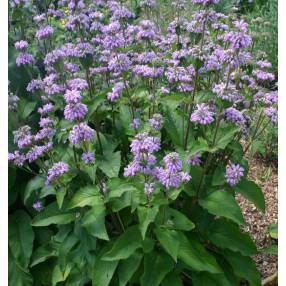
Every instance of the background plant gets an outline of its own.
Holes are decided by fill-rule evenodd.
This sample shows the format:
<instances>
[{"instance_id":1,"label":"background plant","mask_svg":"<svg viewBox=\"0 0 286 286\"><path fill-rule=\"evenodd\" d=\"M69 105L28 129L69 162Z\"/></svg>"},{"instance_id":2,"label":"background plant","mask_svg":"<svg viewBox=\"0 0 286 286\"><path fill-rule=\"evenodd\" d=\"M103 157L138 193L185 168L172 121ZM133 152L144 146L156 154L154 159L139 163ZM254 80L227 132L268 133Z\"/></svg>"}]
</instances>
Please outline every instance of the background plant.
<instances>
[{"instance_id":1,"label":"background plant","mask_svg":"<svg viewBox=\"0 0 286 286\"><path fill-rule=\"evenodd\" d=\"M160 28L159 7L155 1L48 1L44 2L10 1L9 30L10 53L9 58L10 99L9 132L9 273L10 285L153 285L236 285L245 280L251 285L261 285L260 276L251 257L258 252L254 243L247 234L240 232L244 219L235 198L236 192L240 193L256 205L261 211L266 211L263 194L257 185L247 179L248 167L244 154L268 126L277 124L277 92L272 89L275 79L269 62L251 55L253 42L249 34L247 23L231 13L227 16L214 10L219 1L211 0L193 0L192 3L173 2L174 12L168 25ZM244 149L239 140L246 136L248 143ZM186 13L187 7L191 7L192 15Z\"/></svg>"}]
</instances>

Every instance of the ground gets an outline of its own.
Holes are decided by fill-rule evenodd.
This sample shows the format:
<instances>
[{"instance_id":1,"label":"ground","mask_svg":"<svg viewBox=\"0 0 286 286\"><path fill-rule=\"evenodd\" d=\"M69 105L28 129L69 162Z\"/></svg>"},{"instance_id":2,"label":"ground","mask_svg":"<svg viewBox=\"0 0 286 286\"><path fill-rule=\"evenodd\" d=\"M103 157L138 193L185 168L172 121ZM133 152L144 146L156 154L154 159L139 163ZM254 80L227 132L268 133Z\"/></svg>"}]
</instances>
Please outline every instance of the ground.
<instances>
[{"instance_id":1,"label":"ground","mask_svg":"<svg viewBox=\"0 0 286 286\"><path fill-rule=\"evenodd\" d=\"M266 206L266 210L265 214L261 213L254 205L238 194L237 199L242 209L246 223L244 230L249 233L256 243L258 249L262 249L274 243L267 233L267 229L269 225L278 221L278 182L277 169L271 166L261 159L254 158L247 154L246 156L249 161L250 172L249 173L249 178L257 183L261 187L265 197ZM259 254L254 257L258 268L262 275L263 280L264 279L270 276L278 270L278 264L277 257L272 255Z\"/></svg>"}]
</instances>

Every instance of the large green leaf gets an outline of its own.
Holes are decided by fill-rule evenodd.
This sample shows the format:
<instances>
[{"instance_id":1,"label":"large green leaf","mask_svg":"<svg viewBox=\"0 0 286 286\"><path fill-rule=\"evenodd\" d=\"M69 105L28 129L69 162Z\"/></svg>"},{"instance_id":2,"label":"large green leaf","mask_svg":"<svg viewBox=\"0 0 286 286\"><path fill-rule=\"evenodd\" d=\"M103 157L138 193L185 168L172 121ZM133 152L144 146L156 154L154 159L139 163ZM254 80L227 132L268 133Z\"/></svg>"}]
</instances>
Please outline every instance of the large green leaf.
<instances>
[{"instance_id":1,"label":"large green leaf","mask_svg":"<svg viewBox=\"0 0 286 286\"><path fill-rule=\"evenodd\" d=\"M240 229L238 226L224 220L217 220L212 223L208 229L208 237L210 241L218 247L225 249L229 249L233 251L237 251L244 255L248 256L249 255L253 255L257 253L257 250L255 244L249 236L248 234L241 233Z\"/></svg>"},{"instance_id":2,"label":"large green leaf","mask_svg":"<svg viewBox=\"0 0 286 286\"><path fill-rule=\"evenodd\" d=\"M155 231L156 236L162 246L169 255L173 258L176 263L179 250L180 242L179 238L179 234L177 231L173 230L164 229L160 228L156 228Z\"/></svg>"},{"instance_id":3,"label":"large green leaf","mask_svg":"<svg viewBox=\"0 0 286 286\"><path fill-rule=\"evenodd\" d=\"M93 267L92 278L92 285L95 286L108 286L113 276L119 261L105 261L101 260L102 255L101 254L97 256L97 257Z\"/></svg>"},{"instance_id":4,"label":"large green leaf","mask_svg":"<svg viewBox=\"0 0 286 286\"><path fill-rule=\"evenodd\" d=\"M222 190L217 191L213 192L212 193L203 199L199 200L199 204L204 208L208 210L209 213L219 216L222 216L228 218L232 220L236 223L240 225L244 223L244 221L240 208L237 203L235 199L231 194L226 191Z\"/></svg>"},{"instance_id":5,"label":"large green leaf","mask_svg":"<svg viewBox=\"0 0 286 286\"><path fill-rule=\"evenodd\" d=\"M39 247L33 252L33 254L31 258L31 262L30 267L32 267L49 259L50 258L58 255L57 251L48 245L44 245Z\"/></svg>"},{"instance_id":6,"label":"large green leaf","mask_svg":"<svg viewBox=\"0 0 286 286\"><path fill-rule=\"evenodd\" d=\"M244 180L243 180L235 187L235 191L239 192L240 193L246 198L250 201L254 203L256 207L262 211L263 212L265 212L265 203L264 196L261 190L261 188L252 181Z\"/></svg>"},{"instance_id":7,"label":"large green leaf","mask_svg":"<svg viewBox=\"0 0 286 286\"><path fill-rule=\"evenodd\" d=\"M127 259L120 261L119 265L118 266L118 270L119 286L125 286L131 278L135 272L138 268L142 259L142 254L138 252L136 252Z\"/></svg>"},{"instance_id":8,"label":"large green leaf","mask_svg":"<svg viewBox=\"0 0 286 286\"><path fill-rule=\"evenodd\" d=\"M182 281L179 275L180 274L171 273L169 274L168 274L165 278L162 283L162 286L184 286Z\"/></svg>"},{"instance_id":9,"label":"large green leaf","mask_svg":"<svg viewBox=\"0 0 286 286\"><path fill-rule=\"evenodd\" d=\"M242 256L241 254L232 252L230 251L224 251L224 256L229 263L232 267L234 272L238 277L246 279L249 282L250 286L261 286L261 278L260 274L257 269L255 263L251 258L246 256Z\"/></svg>"},{"instance_id":10,"label":"large green leaf","mask_svg":"<svg viewBox=\"0 0 286 286\"><path fill-rule=\"evenodd\" d=\"M228 280L225 275L221 274L212 274L204 272L200 272L200 273L193 272L192 276L192 280L193 286L234 286Z\"/></svg>"},{"instance_id":11,"label":"large green leaf","mask_svg":"<svg viewBox=\"0 0 286 286\"><path fill-rule=\"evenodd\" d=\"M45 181L45 179L44 178L40 176L37 176L30 180L26 186L24 193L24 199L23 197L24 203L25 204L26 204L31 195L34 191L39 189L43 187L44 187Z\"/></svg>"},{"instance_id":12,"label":"large green leaf","mask_svg":"<svg viewBox=\"0 0 286 286\"><path fill-rule=\"evenodd\" d=\"M18 105L18 109L17 111L21 118L25 120L33 111L35 108L37 104L37 101L30 101L30 102L23 98L21 98Z\"/></svg>"},{"instance_id":13,"label":"large green leaf","mask_svg":"<svg viewBox=\"0 0 286 286\"><path fill-rule=\"evenodd\" d=\"M149 207L142 206L137 208L137 212L139 221L139 228L141 232L143 239L145 238L145 235L148 227L150 223L154 221L159 210L159 206Z\"/></svg>"},{"instance_id":14,"label":"large green leaf","mask_svg":"<svg viewBox=\"0 0 286 286\"><path fill-rule=\"evenodd\" d=\"M240 127L238 126L221 126L219 129L216 142L214 147L213 148L214 152L217 149L225 149L226 146L233 140L234 136L240 129Z\"/></svg>"},{"instance_id":15,"label":"large green leaf","mask_svg":"<svg viewBox=\"0 0 286 286\"><path fill-rule=\"evenodd\" d=\"M146 254L144 258L144 272L140 279L141 283L140 285L143 286L156 286L160 285L160 284L166 275L167 274L173 270L174 264L171 258L167 255L162 253L152 252L147 254Z\"/></svg>"},{"instance_id":16,"label":"large green leaf","mask_svg":"<svg viewBox=\"0 0 286 286\"><path fill-rule=\"evenodd\" d=\"M71 209L76 207L80 207L91 206L98 204L101 204L103 200L100 194L99 190L97 186L87 186L78 190L73 197L70 202L68 206L70 210Z\"/></svg>"},{"instance_id":17,"label":"large green leaf","mask_svg":"<svg viewBox=\"0 0 286 286\"><path fill-rule=\"evenodd\" d=\"M220 273L224 273L220 267L213 256L198 242L194 240L190 240L182 233L179 234L180 245L178 254L178 258L182 261L188 266L192 269L196 271L204 271L215 274Z\"/></svg>"},{"instance_id":18,"label":"large green leaf","mask_svg":"<svg viewBox=\"0 0 286 286\"><path fill-rule=\"evenodd\" d=\"M183 136L182 129L183 131L182 124L182 118L178 115L176 111L173 111L169 108L167 108L166 116L166 120L164 126L172 141L175 146L182 147L183 145Z\"/></svg>"},{"instance_id":19,"label":"large green leaf","mask_svg":"<svg viewBox=\"0 0 286 286\"><path fill-rule=\"evenodd\" d=\"M45 208L42 212L35 217L34 218L32 222L32 225L37 227L42 226L47 226L53 224L67 224L75 220L75 214L63 210L59 210L56 202L55 202L45 207Z\"/></svg>"},{"instance_id":20,"label":"large green leaf","mask_svg":"<svg viewBox=\"0 0 286 286\"><path fill-rule=\"evenodd\" d=\"M85 214L82 220L82 224L87 230L90 234L100 239L107 240L109 240L107 232L105 226L105 207L103 204L100 204L93 206L92 209L85 213Z\"/></svg>"},{"instance_id":21,"label":"large green leaf","mask_svg":"<svg viewBox=\"0 0 286 286\"><path fill-rule=\"evenodd\" d=\"M102 260L109 261L113 261L122 259L126 259L132 255L138 248L142 247L142 241L141 234L139 230L138 226L133 226L128 228L125 232L116 239L110 251L103 255Z\"/></svg>"},{"instance_id":22,"label":"large green leaf","mask_svg":"<svg viewBox=\"0 0 286 286\"><path fill-rule=\"evenodd\" d=\"M98 168L99 168L110 178L117 177L120 169L121 163L121 158L120 151L113 153L106 153L102 156L99 156L98 159Z\"/></svg>"},{"instance_id":23,"label":"large green leaf","mask_svg":"<svg viewBox=\"0 0 286 286\"><path fill-rule=\"evenodd\" d=\"M129 182L126 182L128 181L117 178L112 178L108 183L108 194L107 194L109 199L114 198L121 197L123 193L136 190L135 186Z\"/></svg>"},{"instance_id":24,"label":"large green leaf","mask_svg":"<svg viewBox=\"0 0 286 286\"><path fill-rule=\"evenodd\" d=\"M9 249L9 253L8 270L9 286L32 286L33 284L33 279L29 272L27 270L20 266L20 264L16 261L14 257L10 252L10 247Z\"/></svg>"},{"instance_id":25,"label":"large green leaf","mask_svg":"<svg viewBox=\"0 0 286 286\"><path fill-rule=\"evenodd\" d=\"M34 234L33 230L31 226L31 220L27 213L22 210L18 210L12 214L9 218L9 226L8 231L9 245L11 253L15 259L17 264L24 269L28 267L33 248Z\"/></svg>"},{"instance_id":26,"label":"large green leaf","mask_svg":"<svg viewBox=\"0 0 286 286\"><path fill-rule=\"evenodd\" d=\"M57 265L55 266L52 274L52 286L55 286L57 283L65 281L69 275L72 269L73 265L71 263L67 264L63 271L59 265Z\"/></svg>"}]
</instances>

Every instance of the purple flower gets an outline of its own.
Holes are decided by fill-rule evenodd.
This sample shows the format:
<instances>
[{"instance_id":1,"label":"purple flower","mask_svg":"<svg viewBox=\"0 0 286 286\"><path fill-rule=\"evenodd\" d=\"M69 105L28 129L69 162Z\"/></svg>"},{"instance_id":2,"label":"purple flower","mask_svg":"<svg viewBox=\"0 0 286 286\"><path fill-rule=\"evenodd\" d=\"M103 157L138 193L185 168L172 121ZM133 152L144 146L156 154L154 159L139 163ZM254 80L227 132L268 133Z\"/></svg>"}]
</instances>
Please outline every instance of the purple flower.
<instances>
[{"instance_id":1,"label":"purple flower","mask_svg":"<svg viewBox=\"0 0 286 286\"><path fill-rule=\"evenodd\" d=\"M187 173L185 172L180 172L181 177L181 181L184 183L186 183L190 181L192 177Z\"/></svg>"},{"instance_id":2,"label":"purple flower","mask_svg":"<svg viewBox=\"0 0 286 286\"><path fill-rule=\"evenodd\" d=\"M88 111L88 109L86 105L81 103L70 103L72 104L68 104L65 106L64 113L65 119L70 121L81 120L83 119Z\"/></svg>"},{"instance_id":3,"label":"purple flower","mask_svg":"<svg viewBox=\"0 0 286 286\"><path fill-rule=\"evenodd\" d=\"M262 71L263 70L255 70L251 73L258 79L256 80L264 82L266 81L270 81L270 82L275 80L275 78L274 74Z\"/></svg>"},{"instance_id":4,"label":"purple flower","mask_svg":"<svg viewBox=\"0 0 286 286\"><path fill-rule=\"evenodd\" d=\"M154 186L156 184L152 183L145 183L144 188L144 193L148 196L149 196L153 193L155 189Z\"/></svg>"},{"instance_id":5,"label":"purple flower","mask_svg":"<svg viewBox=\"0 0 286 286\"><path fill-rule=\"evenodd\" d=\"M75 90L82 91L88 88L88 84L86 80L78 78L74 78L76 79L69 80L67 81L67 85L70 90Z\"/></svg>"},{"instance_id":6,"label":"purple flower","mask_svg":"<svg viewBox=\"0 0 286 286\"><path fill-rule=\"evenodd\" d=\"M238 184L241 178L244 174L244 168L242 168L239 164L235 165L236 164L231 164L226 167L226 173L225 175L227 183L231 186L234 186Z\"/></svg>"},{"instance_id":7,"label":"purple flower","mask_svg":"<svg viewBox=\"0 0 286 286\"><path fill-rule=\"evenodd\" d=\"M226 120L227 120L237 125L243 125L246 121L244 116L243 113L236 109L232 107L225 109L225 114Z\"/></svg>"},{"instance_id":8,"label":"purple flower","mask_svg":"<svg viewBox=\"0 0 286 286\"><path fill-rule=\"evenodd\" d=\"M41 27L36 33L36 37L38 40L42 40L48 38L49 38L53 35L54 31L54 29L50 26L44 26L46 27Z\"/></svg>"},{"instance_id":9,"label":"purple flower","mask_svg":"<svg viewBox=\"0 0 286 286\"><path fill-rule=\"evenodd\" d=\"M111 58L112 59L108 62L108 66L109 70L115 73L119 73L127 71L132 63L131 62L129 58L126 54L117 54L115 57Z\"/></svg>"},{"instance_id":10,"label":"purple flower","mask_svg":"<svg viewBox=\"0 0 286 286\"><path fill-rule=\"evenodd\" d=\"M180 158L178 153L174 152L170 153L163 158L163 161L167 170L170 172L178 172L182 170L182 162Z\"/></svg>"},{"instance_id":11,"label":"purple flower","mask_svg":"<svg viewBox=\"0 0 286 286\"><path fill-rule=\"evenodd\" d=\"M214 113L209 110L209 106L203 103L202 104L198 104L196 109L191 116L190 120L193 122L200 123L198 124L206 125L212 123L214 120Z\"/></svg>"},{"instance_id":12,"label":"purple flower","mask_svg":"<svg viewBox=\"0 0 286 286\"><path fill-rule=\"evenodd\" d=\"M177 188L180 186L181 182L181 174L178 172L171 172L167 169L168 170L161 168L157 168L156 171L156 176L160 183L168 190L171 188Z\"/></svg>"},{"instance_id":13,"label":"purple flower","mask_svg":"<svg viewBox=\"0 0 286 286\"><path fill-rule=\"evenodd\" d=\"M93 163L95 159L94 154L89 152L85 153L83 153L81 158L83 158L81 159L85 162L84 163L88 165Z\"/></svg>"},{"instance_id":14,"label":"purple flower","mask_svg":"<svg viewBox=\"0 0 286 286\"><path fill-rule=\"evenodd\" d=\"M265 108L265 112L266 116L270 118L273 123L276 124L278 123L278 110L273 107L267 107L269 108Z\"/></svg>"},{"instance_id":15,"label":"purple flower","mask_svg":"<svg viewBox=\"0 0 286 286\"><path fill-rule=\"evenodd\" d=\"M46 185L48 185L50 184L58 178L69 171L69 167L66 163L62 162L57 162L59 163L55 163L48 171L48 174L46 182Z\"/></svg>"},{"instance_id":16,"label":"purple flower","mask_svg":"<svg viewBox=\"0 0 286 286\"><path fill-rule=\"evenodd\" d=\"M26 148L30 146L32 144L33 138L32 134L31 133L31 129L28 125L20 127L17 131L13 131L14 139L14 143L17 144L20 149Z\"/></svg>"},{"instance_id":17,"label":"purple flower","mask_svg":"<svg viewBox=\"0 0 286 286\"><path fill-rule=\"evenodd\" d=\"M38 114L39 112L42 116L49 113L53 111L54 107L55 106L51 103L48 103L46 104L41 108L38 109Z\"/></svg>"},{"instance_id":18,"label":"purple flower","mask_svg":"<svg viewBox=\"0 0 286 286\"><path fill-rule=\"evenodd\" d=\"M28 85L26 89L29 92L34 93L35 91L42 90L44 88L44 84L42 80L34 79L28 84Z\"/></svg>"},{"instance_id":19,"label":"purple flower","mask_svg":"<svg viewBox=\"0 0 286 286\"><path fill-rule=\"evenodd\" d=\"M164 68L160 67L158 68L154 67L150 67L146 65L136 65L133 69L134 74L138 76L150 78L158 78L162 76L164 72Z\"/></svg>"},{"instance_id":20,"label":"purple flower","mask_svg":"<svg viewBox=\"0 0 286 286\"><path fill-rule=\"evenodd\" d=\"M13 162L17 167L22 167L24 163L26 160L26 159L25 155L19 153L21 152L17 151L13 152L15 153L9 153L8 156L8 160L9 162Z\"/></svg>"},{"instance_id":21,"label":"purple flower","mask_svg":"<svg viewBox=\"0 0 286 286\"><path fill-rule=\"evenodd\" d=\"M43 209L43 206L41 202L39 201L35 201L37 202L34 202L32 206L34 210L35 209L38 213L39 212Z\"/></svg>"},{"instance_id":22,"label":"purple flower","mask_svg":"<svg viewBox=\"0 0 286 286\"><path fill-rule=\"evenodd\" d=\"M141 124L140 123L140 119L137 118L133 119L134 120L130 123L130 127L135 130L138 130L139 129Z\"/></svg>"},{"instance_id":23,"label":"purple flower","mask_svg":"<svg viewBox=\"0 0 286 286\"><path fill-rule=\"evenodd\" d=\"M28 48L28 44L27 41L22 40L15 43L15 48L20 51L24 51Z\"/></svg>"},{"instance_id":24,"label":"purple flower","mask_svg":"<svg viewBox=\"0 0 286 286\"><path fill-rule=\"evenodd\" d=\"M89 127L86 123L80 123L79 125L75 125L71 131L70 132L69 137L69 141L74 145L78 144L83 141L84 142L89 141L93 138L94 134L94 130Z\"/></svg>"},{"instance_id":25,"label":"purple flower","mask_svg":"<svg viewBox=\"0 0 286 286\"><path fill-rule=\"evenodd\" d=\"M163 126L164 122L163 116L160 114L156 114L158 113L154 114L152 118L150 119L149 120L150 127L155 131L156 131L160 130Z\"/></svg>"},{"instance_id":26,"label":"purple flower","mask_svg":"<svg viewBox=\"0 0 286 286\"><path fill-rule=\"evenodd\" d=\"M79 103L81 99L81 95L80 91L76 90L66 90L65 95L64 93L64 97L67 103Z\"/></svg>"},{"instance_id":27,"label":"purple flower","mask_svg":"<svg viewBox=\"0 0 286 286\"><path fill-rule=\"evenodd\" d=\"M23 53L19 55L16 59L16 64L17 66L28 65L34 62L34 59L32 55L27 53Z\"/></svg>"},{"instance_id":28,"label":"purple flower","mask_svg":"<svg viewBox=\"0 0 286 286\"><path fill-rule=\"evenodd\" d=\"M40 141L45 139L49 139L53 137L54 136L56 131L55 130L55 129L48 127L46 127L38 131L34 138L35 138L36 141Z\"/></svg>"},{"instance_id":29,"label":"purple flower","mask_svg":"<svg viewBox=\"0 0 286 286\"><path fill-rule=\"evenodd\" d=\"M194 166L200 166L202 162L200 158L201 157L200 154L195 154L195 155L191 157L191 158L187 160L187 164Z\"/></svg>"},{"instance_id":30,"label":"purple flower","mask_svg":"<svg viewBox=\"0 0 286 286\"><path fill-rule=\"evenodd\" d=\"M213 4L218 4L220 0L192 0L193 5L194 4L197 4L205 6Z\"/></svg>"},{"instance_id":31,"label":"purple flower","mask_svg":"<svg viewBox=\"0 0 286 286\"><path fill-rule=\"evenodd\" d=\"M160 138L158 137L152 137L147 135L149 134L145 132L136 135L130 146L131 148L131 152L135 155L141 153L153 153L160 150Z\"/></svg>"},{"instance_id":32,"label":"purple flower","mask_svg":"<svg viewBox=\"0 0 286 286\"><path fill-rule=\"evenodd\" d=\"M107 99L111 102L115 102L120 96L124 88L124 84L121 82L117 82L119 83L116 83L112 89L112 92L109 92L107 95Z\"/></svg>"}]
</instances>

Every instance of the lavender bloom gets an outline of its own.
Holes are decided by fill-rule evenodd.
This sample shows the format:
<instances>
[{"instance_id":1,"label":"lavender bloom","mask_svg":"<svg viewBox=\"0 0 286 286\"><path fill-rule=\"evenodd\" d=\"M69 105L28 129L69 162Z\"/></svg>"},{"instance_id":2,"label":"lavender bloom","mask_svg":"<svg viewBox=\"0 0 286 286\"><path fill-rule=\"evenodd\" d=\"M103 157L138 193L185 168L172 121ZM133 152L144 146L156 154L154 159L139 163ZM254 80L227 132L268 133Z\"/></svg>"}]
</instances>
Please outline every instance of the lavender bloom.
<instances>
[{"instance_id":1,"label":"lavender bloom","mask_svg":"<svg viewBox=\"0 0 286 286\"><path fill-rule=\"evenodd\" d=\"M231 164L226 167L226 173L225 175L227 183L231 186L234 186L238 184L241 179L242 176L243 178L244 172L244 168L242 168L239 164L235 165L236 164Z\"/></svg>"},{"instance_id":2,"label":"lavender bloom","mask_svg":"<svg viewBox=\"0 0 286 286\"><path fill-rule=\"evenodd\" d=\"M31 133L31 129L28 125L20 127L17 131L13 131L14 139L14 143L17 144L20 149L22 149L28 147L32 144L33 137Z\"/></svg>"},{"instance_id":3,"label":"lavender bloom","mask_svg":"<svg viewBox=\"0 0 286 286\"><path fill-rule=\"evenodd\" d=\"M250 47L251 43L252 45L252 40L250 36L242 32L236 32L230 31L232 32L228 32L224 37L224 41L230 44L231 48L234 49L244 49Z\"/></svg>"},{"instance_id":4,"label":"lavender bloom","mask_svg":"<svg viewBox=\"0 0 286 286\"><path fill-rule=\"evenodd\" d=\"M73 103L75 104L80 102L81 98L81 94L80 91L76 90L66 90L65 95L64 93L64 97L66 101L66 102L70 104Z\"/></svg>"},{"instance_id":5,"label":"lavender bloom","mask_svg":"<svg viewBox=\"0 0 286 286\"><path fill-rule=\"evenodd\" d=\"M160 130L163 126L164 122L163 116L160 114L156 114L158 113L154 114L152 118L150 119L149 120L150 127L155 131L156 131Z\"/></svg>"},{"instance_id":6,"label":"lavender bloom","mask_svg":"<svg viewBox=\"0 0 286 286\"><path fill-rule=\"evenodd\" d=\"M56 131L55 130L55 129L48 127L42 129L38 132L37 133L34 138L36 141L40 141L45 139L49 139L53 137L54 136Z\"/></svg>"},{"instance_id":7,"label":"lavender bloom","mask_svg":"<svg viewBox=\"0 0 286 286\"><path fill-rule=\"evenodd\" d=\"M13 112L17 110L18 102L20 99L20 98L11 92L9 92L8 95L8 107L9 111Z\"/></svg>"},{"instance_id":8,"label":"lavender bloom","mask_svg":"<svg viewBox=\"0 0 286 286\"><path fill-rule=\"evenodd\" d=\"M44 60L44 64L48 67L53 65L58 62L62 60L66 57L67 54L61 49L56 49L51 52L47 54Z\"/></svg>"},{"instance_id":9,"label":"lavender bloom","mask_svg":"<svg viewBox=\"0 0 286 286\"><path fill-rule=\"evenodd\" d=\"M52 141L47 144L42 146L36 146L32 147L32 149L26 154L26 158L29 162L30 163L36 160L46 152L52 149L53 145Z\"/></svg>"},{"instance_id":10,"label":"lavender bloom","mask_svg":"<svg viewBox=\"0 0 286 286\"><path fill-rule=\"evenodd\" d=\"M244 116L243 113L236 109L232 107L225 109L225 114L226 120L227 120L237 125L243 125L246 121Z\"/></svg>"},{"instance_id":11,"label":"lavender bloom","mask_svg":"<svg viewBox=\"0 0 286 286\"><path fill-rule=\"evenodd\" d=\"M135 162L131 162L128 166L124 168L124 177L134 177L140 170L140 166L138 162L134 161Z\"/></svg>"},{"instance_id":12,"label":"lavender bloom","mask_svg":"<svg viewBox=\"0 0 286 286\"><path fill-rule=\"evenodd\" d=\"M155 189L154 186L156 184L152 183L145 183L144 188L144 193L148 196L149 196L153 193Z\"/></svg>"},{"instance_id":13,"label":"lavender bloom","mask_svg":"<svg viewBox=\"0 0 286 286\"><path fill-rule=\"evenodd\" d=\"M174 173L169 171L162 168L157 168L156 171L156 176L159 182L168 190L171 188L177 188L180 186L181 182L181 174L179 173Z\"/></svg>"},{"instance_id":14,"label":"lavender bloom","mask_svg":"<svg viewBox=\"0 0 286 286\"><path fill-rule=\"evenodd\" d=\"M163 161L167 170L170 172L174 172L172 173L178 172L182 170L182 162L180 158L178 153L174 152L170 153L163 158Z\"/></svg>"},{"instance_id":15,"label":"lavender bloom","mask_svg":"<svg viewBox=\"0 0 286 286\"><path fill-rule=\"evenodd\" d=\"M107 95L107 99L111 102L115 102L120 96L124 88L124 84L121 82L117 82L119 83L116 83L112 89L112 92L109 92Z\"/></svg>"},{"instance_id":16,"label":"lavender bloom","mask_svg":"<svg viewBox=\"0 0 286 286\"><path fill-rule=\"evenodd\" d=\"M85 162L84 163L88 165L93 163L95 159L94 154L89 152L85 153L83 153L81 158L83 158L81 159Z\"/></svg>"},{"instance_id":17,"label":"lavender bloom","mask_svg":"<svg viewBox=\"0 0 286 286\"><path fill-rule=\"evenodd\" d=\"M140 7L145 7L152 8L156 6L156 1L154 0L141 0L139 4Z\"/></svg>"},{"instance_id":18,"label":"lavender bloom","mask_svg":"<svg viewBox=\"0 0 286 286\"><path fill-rule=\"evenodd\" d=\"M170 93L170 89L165 87L161 87L160 92L165 95Z\"/></svg>"},{"instance_id":19,"label":"lavender bloom","mask_svg":"<svg viewBox=\"0 0 286 286\"><path fill-rule=\"evenodd\" d=\"M55 106L51 103L48 103L46 104L41 108L38 109L38 113L42 114L40 115L42 116L47 114L53 111L54 107Z\"/></svg>"},{"instance_id":20,"label":"lavender bloom","mask_svg":"<svg viewBox=\"0 0 286 286\"><path fill-rule=\"evenodd\" d=\"M180 172L181 177L181 181L184 183L186 183L190 181L192 177L187 173L185 172Z\"/></svg>"},{"instance_id":21,"label":"lavender bloom","mask_svg":"<svg viewBox=\"0 0 286 286\"><path fill-rule=\"evenodd\" d=\"M72 104L68 104L65 106L64 113L65 119L70 121L81 120L83 119L88 111L88 109L86 105L81 103L70 103Z\"/></svg>"},{"instance_id":22,"label":"lavender bloom","mask_svg":"<svg viewBox=\"0 0 286 286\"><path fill-rule=\"evenodd\" d=\"M35 201L37 202L34 202L32 206L34 210L35 209L38 213L39 212L43 209L43 206L41 202L39 201Z\"/></svg>"},{"instance_id":23,"label":"lavender bloom","mask_svg":"<svg viewBox=\"0 0 286 286\"><path fill-rule=\"evenodd\" d=\"M202 162L200 158L202 156L199 154L195 154L195 155L191 157L191 158L187 160L187 164L194 166L200 166Z\"/></svg>"},{"instance_id":24,"label":"lavender bloom","mask_svg":"<svg viewBox=\"0 0 286 286\"><path fill-rule=\"evenodd\" d=\"M27 53L23 53L19 55L16 59L16 64L17 66L28 65L34 62L34 59L32 55Z\"/></svg>"},{"instance_id":25,"label":"lavender bloom","mask_svg":"<svg viewBox=\"0 0 286 286\"><path fill-rule=\"evenodd\" d=\"M160 150L160 139L159 137L155 137L147 136L149 135L145 132L136 135L130 146L131 148L131 152L135 155L141 153L153 153Z\"/></svg>"},{"instance_id":26,"label":"lavender bloom","mask_svg":"<svg viewBox=\"0 0 286 286\"><path fill-rule=\"evenodd\" d=\"M28 85L26 89L29 92L33 93L39 90L42 90L44 88L44 84L42 80L34 79L28 84Z\"/></svg>"},{"instance_id":27,"label":"lavender bloom","mask_svg":"<svg viewBox=\"0 0 286 286\"><path fill-rule=\"evenodd\" d=\"M162 76L164 72L164 68L161 67L157 68L154 67L150 67L146 65L136 65L133 69L134 74L138 76L150 78L158 78Z\"/></svg>"},{"instance_id":28,"label":"lavender bloom","mask_svg":"<svg viewBox=\"0 0 286 286\"><path fill-rule=\"evenodd\" d=\"M70 63L65 62L64 65L64 70L71 73L75 73L80 71L80 67L76 64Z\"/></svg>"},{"instance_id":29,"label":"lavender bloom","mask_svg":"<svg viewBox=\"0 0 286 286\"><path fill-rule=\"evenodd\" d=\"M15 43L15 48L20 51L24 51L28 48L28 44L27 41L22 40Z\"/></svg>"},{"instance_id":30,"label":"lavender bloom","mask_svg":"<svg viewBox=\"0 0 286 286\"><path fill-rule=\"evenodd\" d=\"M130 127L135 130L138 130L139 129L141 124L140 123L140 119L136 118L130 123Z\"/></svg>"},{"instance_id":31,"label":"lavender bloom","mask_svg":"<svg viewBox=\"0 0 286 286\"><path fill-rule=\"evenodd\" d=\"M205 6L213 4L218 4L220 0L192 0L192 3L195 4L201 5Z\"/></svg>"},{"instance_id":32,"label":"lavender bloom","mask_svg":"<svg viewBox=\"0 0 286 286\"><path fill-rule=\"evenodd\" d=\"M36 32L36 36L38 40L42 40L48 38L49 38L53 35L54 31L54 29L50 26L46 26L41 28Z\"/></svg>"},{"instance_id":33,"label":"lavender bloom","mask_svg":"<svg viewBox=\"0 0 286 286\"><path fill-rule=\"evenodd\" d=\"M262 71L263 70L255 70L251 73L258 79L256 80L261 81L263 82L268 81L270 82L275 80L275 78L274 74Z\"/></svg>"},{"instance_id":34,"label":"lavender bloom","mask_svg":"<svg viewBox=\"0 0 286 286\"><path fill-rule=\"evenodd\" d=\"M214 120L214 113L209 110L209 106L203 103L204 104L198 104L196 109L191 116L190 120L193 122L200 123L198 124L206 125L212 123Z\"/></svg>"},{"instance_id":35,"label":"lavender bloom","mask_svg":"<svg viewBox=\"0 0 286 286\"><path fill-rule=\"evenodd\" d=\"M265 108L265 112L266 116L270 118L273 123L276 124L278 123L278 110L272 107L267 107L269 108Z\"/></svg>"},{"instance_id":36,"label":"lavender bloom","mask_svg":"<svg viewBox=\"0 0 286 286\"><path fill-rule=\"evenodd\" d=\"M108 66L109 70L115 73L119 73L124 72L128 70L131 64L131 62L129 58L126 54L117 54L117 56L112 58L111 59L108 64Z\"/></svg>"},{"instance_id":37,"label":"lavender bloom","mask_svg":"<svg viewBox=\"0 0 286 286\"><path fill-rule=\"evenodd\" d=\"M69 137L69 141L74 145L78 144L83 141L84 142L89 141L93 138L94 134L94 130L89 127L86 123L80 123L79 125L75 125L71 131L70 132Z\"/></svg>"},{"instance_id":38,"label":"lavender bloom","mask_svg":"<svg viewBox=\"0 0 286 286\"><path fill-rule=\"evenodd\" d=\"M39 124L41 128L49 127L53 127L55 122L54 121L53 119L46 117L48 118L41 118Z\"/></svg>"},{"instance_id":39,"label":"lavender bloom","mask_svg":"<svg viewBox=\"0 0 286 286\"><path fill-rule=\"evenodd\" d=\"M78 78L74 78L76 79L69 80L67 81L67 85L70 90L75 90L82 91L88 88L88 84L86 80Z\"/></svg>"},{"instance_id":40,"label":"lavender bloom","mask_svg":"<svg viewBox=\"0 0 286 286\"><path fill-rule=\"evenodd\" d=\"M258 67L263 68L271 68L272 66L272 64L270 62L266 61L257 61L256 64Z\"/></svg>"},{"instance_id":41,"label":"lavender bloom","mask_svg":"<svg viewBox=\"0 0 286 286\"><path fill-rule=\"evenodd\" d=\"M9 153L8 156L8 160L9 162L13 162L17 167L22 167L24 163L26 160L26 159L25 155L19 153L19 151L15 151L14 153Z\"/></svg>"},{"instance_id":42,"label":"lavender bloom","mask_svg":"<svg viewBox=\"0 0 286 286\"><path fill-rule=\"evenodd\" d=\"M62 162L57 162L59 163L55 163L48 171L48 174L46 182L46 185L50 185L53 182L58 178L69 171L69 167L66 163Z\"/></svg>"}]
</instances>

